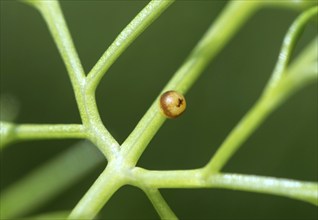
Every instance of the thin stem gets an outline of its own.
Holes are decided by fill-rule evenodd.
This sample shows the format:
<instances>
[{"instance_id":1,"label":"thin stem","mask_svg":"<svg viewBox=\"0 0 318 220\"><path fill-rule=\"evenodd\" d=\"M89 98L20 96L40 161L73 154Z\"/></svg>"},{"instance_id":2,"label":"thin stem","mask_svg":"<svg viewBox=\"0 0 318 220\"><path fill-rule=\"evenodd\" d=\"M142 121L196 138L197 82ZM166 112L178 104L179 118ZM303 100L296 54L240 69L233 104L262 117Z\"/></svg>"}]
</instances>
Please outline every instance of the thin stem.
<instances>
[{"instance_id":1,"label":"thin stem","mask_svg":"<svg viewBox=\"0 0 318 220\"><path fill-rule=\"evenodd\" d=\"M310 83L317 83L318 75L318 36L312 40L308 45L286 71L287 72L284 76L280 86L278 86L286 89L282 89L288 91L288 96L295 92L299 89ZM271 93L275 93L274 89ZM283 96L282 92L279 93ZM264 94L267 95L271 94Z\"/></svg>"},{"instance_id":2,"label":"thin stem","mask_svg":"<svg viewBox=\"0 0 318 220\"><path fill-rule=\"evenodd\" d=\"M309 182L301 181L279 178L268 177L264 177L253 175L227 174L216 174L218 175L213 175L206 181L214 187L218 188L222 188L234 190L240 190L252 192L263 193L281 196L287 197L310 203L317 206L318 204L318 184L314 182Z\"/></svg>"},{"instance_id":3,"label":"thin stem","mask_svg":"<svg viewBox=\"0 0 318 220\"><path fill-rule=\"evenodd\" d=\"M85 85L85 74L79 58L74 45L69 31L62 12L59 5L58 1L55 0L49 1L42 0L42 1L37 2L36 6L40 11L49 28L55 42L58 48L62 58L65 64L71 80L75 95L77 103L83 123L87 120L87 114L85 114L85 108L83 94L83 89Z\"/></svg>"},{"instance_id":4,"label":"thin stem","mask_svg":"<svg viewBox=\"0 0 318 220\"><path fill-rule=\"evenodd\" d=\"M298 89L307 84L308 80L313 81L317 78L317 69L314 63L309 63L316 58L317 60L317 42L316 38L312 44L304 50L293 63L297 63L297 65L292 64L276 86L266 92L261 98L241 120L235 128L231 132L205 167L206 174L220 171L226 163L239 148L243 142L247 139L266 118L273 111ZM298 62L301 61L309 61L307 62ZM308 75L312 77L307 77Z\"/></svg>"},{"instance_id":5,"label":"thin stem","mask_svg":"<svg viewBox=\"0 0 318 220\"><path fill-rule=\"evenodd\" d=\"M88 132L83 125L75 124L17 124L0 121L0 150L13 142L20 141L42 139L55 139L76 138L80 138L84 139L88 137Z\"/></svg>"},{"instance_id":6,"label":"thin stem","mask_svg":"<svg viewBox=\"0 0 318 220\"><path fill-rule=\"evenodd\" d=\"M55 1L41 1L36 5L39 9L48 25L69 73L75 94L76 99L80 113L84 126L88 129L90 138L104 154L108 160L111 160L117 153L119 149L119 145L101 122L95 101L94 93L90 93L86 86L86 80L84 72L78 56L74 46L68 29L58 2L54 0Z\"/></svg>"},{"instance_id":7,"label":"thin stem","mask_svg":"<svg viewBox=\"0 0 318 220\"><path fill-rule=\"evenodd\" d=\"M302 76L305 75L301 73L305 72L311 65L309 64L313 64L317 63L318 59L318 36L316 36L306 47L302 52L300 55L298 55L297 59L293 61L288 69L289 74L293 76L297 76L296 75L300 78L305 78L303 79L307 78ZM315 72L317 72L317 68L314 68Z\"/></svg>"},{"instance_id":8,"label":"thin stem","mask_svg":"<svg viewBox=\"0 0 318 220\"><path fill-rule=\"evenodd\" d=\"M122 32L93 68L86 78L59 6L58 2L41 0L35 3L28 1L40 10L48 25L69 73L83 124L70 128L72 135L79 137L83 134L100 148L109 161L108 166L69 215L69 219L93 219L104 205L119 188L125 184L131 184L142 188L146 193L162 218L177 218L164 200L157 188L164 187L182 188L205 187L215 187L250 191L280 195L318 204L318 185L313 183L282 179L255 176L217 173L234 153L242 142L251 134L267 115L293 91L295 87L303 84L292 83L299 76L298 72L285 77L269 94L262 97L255 107L243 120L243 131L238 125L230 136L205 168L185 171L149 171L139 168L132 168L136 163L152 138L166 119L158 112L158 103L157 99L122 146L123 151L119 151L119 145L107 130L101 121L95 99L95 90L104 74L120 55L147 26L152 23L174 0L152 0ZM266 1L233 1L226 8L220 17L208 31L163 91L171 89L186 93L209 63L257 8ZM30 125L24 125L32 127L20 127L19 134L21 139L38 135L48 138L48 131L40 131ZM66 129L55 125L50 137L56 137ZM9 134L13 125L6 122L0 133ZM316 76L318 71L311 73L314 62L306 70L310 76ZM32 185L32 182L25 182L22 186ZM288 58L282 61L283 65L287 64ZM11 200L9 204L14 205L16 201ZM27 187L25 193L32 192ZM10 134L6 140L11 140ZM39 182L37 186L44 187ZM57 186L52 184L53 189Z\"/></svg>"},{"instance_id":9,"label":"thin stem","mask_svg":"<svg viewBox=\"0 0 318 220\"><path fill-rule=\"evenodd\" d=\"M184 94L189 89L212 59L224 46L258 7L260 1L234 1L229 4L221 15L209 29L191 53L188 58L163 90L163 91L170 90L176 90ZM165 120L164 116L159 112L158 97L136 127L122 145L123 153L127 158L127 162L133 165L135 165L148 144L159 129Z\"/></svg>"},{"instance_id":10,"label":"thin stem","mask_svg":"<svg viewBox=\"0 0 318 220\"><path fill-rule=\"evenodd\" d=\"M89 73L88 76L88 85L89 89L94 91L98 85L104 75L109 68L117 59L127 48L149 25L158 18L160 14L170 6L175 0L152 0L125 28L118 36L98 61Z\"/></svg>"},{"instance_id":11,"label":"thin stem","mask_svg":"<svg viewBox=\"0 0 318 220\"><path fill-rule=\"evenodd\" d=\"M238 124L231 132L226 139L219 148L215 154L209 162L205 167L207 175L210 173L217 172L220 170L238 149L241 145L256 129L265 119L272 110L273 112L275 100L268 98L266 99L262 99L255 104L252 108L241 120Z\"/></svg>"},{"instance_id":12,"label":"thin stem","mask_svg":"<svg viewBox=\"0 0 318 220\"><path fill-rule=\"evenodd\" d=\"M178 70L163 90L164 91L173 89L185 94L191 87L199 76L201 75L203 71L218 53L230 40L251 16L254 14L261 4L261 1L230 1L216 21L212 24L203 37L198 43L183 64Z\"/></svg>"},{"instance_id":13,"label":"thin stem","mask_svg":"<svg viewBox=\"0 0 318 220\"><path fill-rule=\"evenodd\" d=\"M162 196L158 189L149 188L145 188L144 191L148 197L159 215L161 219L166 220L174 220L178 219L165 200Z\"/></svg>"},{"instance_id":14,"label":"thin stem","mask_svg":"<svg viewBox=\"0 0 318 220\"><path fill-rule=\"evenodd\" d=\"M278 60L275 67L274 71L270 79L266 88L266 90L270 90L272 87L276 86L279 81L281 78L283 73L286 68L291 56L297 42L300 36L309 20L313 18L313 16L317 16L318 8L318 7L314 7L301 14L293 23L289 29L285 37L284 38L282 47L279 54Z\"/></svg>"},{"instance_id":15,"label":"thin stem","mask_svg":"<svg viewBox=\"0 0 318 220\"><path fill-rule=\"evenodd\" d=\"M83 125L73 124L66 125L62 124L58 125L59 124L45 124L41 125L35 124L19 124L21 125L16 125L13 131L15 140L21 141L21 140L44 139L51 139L58 138L56 139L73 138L86 138L87 136L85 129Z\"/></svg>"},{"instance_id":16,"label":"thin stem","mask_svg":"<svg viewBox=\"0 0 318 220\"><path fill-rule=\"evenodd\" d=\"M311 203L318 206L318 184L313 182L306 182L279 178L255 176L255 175L227 174L223 173L217 174L212 174L206 177L204 174L204 170L200 169L192 170L168 171L150 171L139 168L135 168L134 171L135 176L141 181L145 183L150 187L157 188L223 188L227 189L248 191L253 192L264 193L283 196Z\"/></svg>"},{"instance_id":17,"label":"thin stem","mask_svg":"<svg viewBox=\"0 0 318 220\"><path fill-rule=\"evenodd\" d=\"M116 164L109 163L104 171L100 175L88 191L81 199L72 211L68 218L69 220L78 219L93 219L107 202L116 191L122 186L126 183L125 178L125 173L121 171L122 163L119 164L118 159Z\"/></svg>"}]
</instances>

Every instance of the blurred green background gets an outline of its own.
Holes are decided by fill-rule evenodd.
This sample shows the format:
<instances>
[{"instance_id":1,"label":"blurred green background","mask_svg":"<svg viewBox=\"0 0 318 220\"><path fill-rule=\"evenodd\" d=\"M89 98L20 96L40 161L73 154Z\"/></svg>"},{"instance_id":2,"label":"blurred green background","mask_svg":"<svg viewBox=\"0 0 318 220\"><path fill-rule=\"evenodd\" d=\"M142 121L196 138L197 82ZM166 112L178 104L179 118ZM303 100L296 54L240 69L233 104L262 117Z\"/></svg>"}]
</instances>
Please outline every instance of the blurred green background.
<instances>
[{"instance_id":1,"label":"blurred green background","mask_svg":"<svg viewBox=\"0 0 318 220\"><path fill-rule=\"evenodd\" d=\"M192 88L186 95L188 105L186 113L178 120L168 120L159 131L143 155L138 165L150 169L185 169L201 167L207 162L230 131L258 98L275 65L283 38L288 28L300 12L284 9L267 8L256 13L213 61ZM214 1L177 1L132 44L111 68L102 81L97 91L97 101L103 122L116 139L122 143L162 89L210 25L221 12L227 1ZM39 13L34 9L16 1L1 1L1 94L12 94L18 101L21 108L16 123L80 123L80 120L70 82L61 59L45 24ZM297 179L308 181L318 181L317 114L318 109L317 95L318 90L316 82L297 93L267 119L224 168L224 172L231 172ZM318 219L317 207L302 202L275 196L244 192L215 189L163 189L162 193L180 219ZM89 71L100 56L132 18L146 5L146 1L62 1L61 5L66 19L85 70ZM33 141L15 144L1 152L1 191L41 164L68 149L76 140L55 140L53 141ZM102 211L107 219L155 219L157 215L145 195L138 189L131 187L124 187L112 198ZM41 208L41 212L72 209L96 178L105 165L101 164L97 169L74 186ZM309 42L318 31L316 25L308 25L297 47L296 53Z\"/></svg>"}]
</instances>

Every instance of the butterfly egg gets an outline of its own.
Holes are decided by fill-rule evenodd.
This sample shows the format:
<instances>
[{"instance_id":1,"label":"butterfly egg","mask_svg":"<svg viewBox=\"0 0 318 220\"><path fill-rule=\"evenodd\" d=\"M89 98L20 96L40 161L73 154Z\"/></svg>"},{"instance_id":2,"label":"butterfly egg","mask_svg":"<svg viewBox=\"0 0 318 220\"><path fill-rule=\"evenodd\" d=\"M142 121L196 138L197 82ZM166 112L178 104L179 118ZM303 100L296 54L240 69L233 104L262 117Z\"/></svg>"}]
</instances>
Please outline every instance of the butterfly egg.
<instances>
[{"instance_id":1,"label":"butterfly egg","mask_svg":"<svg viewBox=\"0 0 318 220\"><path fill-rule=\"evenodd\" d=\"M183 95L175 91L171 90L172 91L168 91L162 94L160 98L160 108L162 113L168 118L176 118L182 114L185 111L186 107L186 101Z\"/></svg>"}]
</instances>

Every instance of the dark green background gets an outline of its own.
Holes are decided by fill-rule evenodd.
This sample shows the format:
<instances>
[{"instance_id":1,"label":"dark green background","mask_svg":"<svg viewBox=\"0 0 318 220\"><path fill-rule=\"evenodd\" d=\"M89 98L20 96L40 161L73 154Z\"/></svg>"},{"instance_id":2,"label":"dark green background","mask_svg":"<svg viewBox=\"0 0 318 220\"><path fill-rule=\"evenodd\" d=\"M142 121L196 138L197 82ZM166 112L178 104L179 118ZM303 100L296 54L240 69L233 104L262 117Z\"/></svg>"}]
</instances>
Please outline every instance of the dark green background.
<instances>
[{"instance_id":1,"label":"dark green background","mask_svg":"<svg viewBox=\"0 0 318 220\"><path fill-rule=\"evenodd\" d=\"M207 162L230 131L258 98L274 67L283 38L288 28L300 12L283 9L273 9L267 8L256 13L217 57L213 61L187 94L187 111L180 119L167 121L162 127L148 147L138 165L150 169L185 169L201 167ZM210 25L224 9L225 1L177 1L132 44L111 68L102 81L97 91L97 102L104 123L117 140L122 143L162 89ZM19 2L1 0L1 93L12 94L19 100L20 110L16 123L81 123L68 76L57 50L40 14L32 8ZM318 181L317 122L317 82L300 91L269 117L267 121L258 129L224 168L224 172L231 172L288 178L310 181ZM306 203L281 197L245 192L216 189L166 189L161 191L180 219L316 219L318 216L316 207ZM62 1L61 5L85 70L89 71L100 56L125 26L145 5L146 1ZM62 152L77 140L65 141L35 141L16 144L1 152L1 190L5 188L47 160ZM102 211L108 219L152 219L158 217L145 195L138 189L131 187L125 187L115 194ZM47 205L41 211L72 209L80 198L84 194L103 168L102 164L98 170ZM300 50L317 32L317 26L308 25L296 51Z\"/></svg>"}]
</instances>

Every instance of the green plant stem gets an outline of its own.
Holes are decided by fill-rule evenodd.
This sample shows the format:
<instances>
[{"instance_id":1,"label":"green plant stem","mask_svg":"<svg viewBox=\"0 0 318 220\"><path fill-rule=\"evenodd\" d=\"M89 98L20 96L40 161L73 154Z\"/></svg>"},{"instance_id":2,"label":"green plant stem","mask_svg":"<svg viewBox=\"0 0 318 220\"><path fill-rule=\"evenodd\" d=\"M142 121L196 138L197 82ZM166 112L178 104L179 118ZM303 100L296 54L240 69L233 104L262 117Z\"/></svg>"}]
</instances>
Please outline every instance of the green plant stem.
<instances>
[{"instance_id":1,"label":"green plant stem","mask_svg":"<svg viewBox=\"0 0 318 220\"><path fill-rule=\"evenodd\" d=\"M88 91L85 95L85 104L86 108L85 109L88 116L88 122L84 125L87 129L88 133L88 139L92 141L103 153L107 159L109 161L110 161L117 157L120 157L119 152L119 144L113 137L106 128L103 123L100 117L96 103L95 94L96 93Z\"/></svg>"},{"instance_id":2,"label":"green plant stem","mask_svg":"<svg viewBox=\"0 0 318 220\"><path fill-rule=\"evenodd\" d=\"M57 1L40 1L37 5L47 23L65 64L69 74L75 94L76 99L82 120L83 123L89 132L89 137L103 153L109 161L110 160L115 157L119 150L119 145L102 123L96 106L94 93L90 92L87 87L85 74L74 46L60 7Z\"/></svg>"},{"instance_id":3,"label":"green plant stem","mask_svg":"<svg viewBox=\"0 0 318 220\"><path fill-rule=\"evenodd\" d=\"M13 130L14 134L13 135L15 140L20 141L24 140L41 139L51 139L56 138L60 139L69 138L85 138L87 137L85 129L83 125L73 124L63 124L59 125L57 124L45 124L41 125L35 124L21 124L19 125L15 125L15 127Z\"/></svg>"},{"instance_id":4,"label":"green plant stem","mask_svg":"<svg viewBox=\"0 0 318 220\"><path fill-rule=\"evenodd\" d=\"M226 163L239 148L244 141L249 137L264 120L265 118L281 104L298 89L302 87L311 81L312 83L317 77L317 69L313 60L317 59L317 42L315 38L308 48L304 50L294 62L299 65L291 65L292 68L289 68L277 84L261 96L260 100L258 101L231 132L205 167L205 171L206 175L213 173L219 172ZM311 77L306 77L307 74Z\"/></svg>"},{"instance_id":5,"label":"green plant stem","mask_svg":"<svg viewBox=\"0 0 318 220\"><path fill-rule=\"evenodd\" d=\"M88 76L88 86L90 90L95 90L101 80L101 79L109 68L136 38L154 21L175 1L173 0L152 0L138 14L123 30L98 61L89 73Z\"/></svg>"},{"instance_id":6,"label":"green plant stem","mask_svg":"<svg viewBox=\"0 0 318 220\"><path fill-rule=\"evenodd\" d=\"M188 58L163 90L163 91L170 90L176 90L184 94L192 85L212 59L218 53L237 31L259 6L259 1L234 1L229 3L229 4L221 15L209 29L191 53ZM148 144L159 129L165 120L159 110L158 97L150 108L131 133L122 145L122 151L126 158L128 163L135 165Z\"/></svg>"},{"instance_id":7,"label":"green plant stem","mask_svg":"<svg viewBox=\"0 0 318 220\"><path fill-rule=\"evenodd\" d=\"M20 141L40 139L52 139L57 138L55 139L76 138L87 138L87 132L83 125L75 124L41 124L43 125L35 124L17 124L0 121L0 137L1 135L0 143L0 149L1 149L13 142Z\"/></svg>"},{"instance_id":8,"label":"green plant stem","mask_svg":"<svg viewBox=\"0 0 318 220\"><path fill-rule=\"evenodd\" d=\"M162 196L158 189L150 188L146 188L142 190L146 193L146 194L150 200L160 217L161 219L166 220L171 220L178 219L167 203Z\"/></svg>"},{"instance_id":9,"label":"green plant stem","mask_svg":"<svg viewBox=\"0 0 318 220\"><path fill-rule=\"evenodd\" d=\"M136 181L134 176L131 173L131 169L125 165L123 161L120 161L117 157L117 159L109 163L103 173L102 173L84 196L72 211L68 218L69 219L93 219L104 205L118 189L122 186L126 184L133 183ZM146 187L141 187L139 186L146 194L149 198L153 204L159 215L164 219L177 219L177 218L157 189Z\"/></svg>"},{"instance_id":10,"label":"green plant stem","mask_svg":"<svg viewBox=\"0 0 318 220\"><path fill-rule=\"evenodd\" d=\"M317 65L315 65L318 61L318 36L316 36L308 45L303 51L297 58L297 59L293 61L288 69L288 73L292 76L290 77L298 78L296 81L296 79L293 81L300 83L298 84L303 84L303 81L312 80L310 81L316 82L311 78L313 77L317 77Z\"/></svg>"},{"instance_id":11,"label":"green plant stem","mask_svg":"<svg viewBox=\"0 0 318 220\"><path fill-rule=\"evenodd\" d=\"M210 178L210 168L207 176L207 169L180 171L150 171L145 173L141 168L134 168L132 173L129 164L123 162L127 159L123 155L122 159L118 158L108 165L105 171L100 176L72 212L69 219L76 218L81 218L85 217L90 219L94 217L117 189L123 185L128 183L144 189L145 187L155 188L159 188L161 185L151 185L152 181L157 181L156 184L161 184L167 187L220 187L234 189L249 190L250 185L256 184L256 182L244 184L240 186L238 179L232 178L233 181L237 180L238 182L218 185L219 179L213 179L213 181L204 183L207 185L201 185L205 180ZM268 177L259 180L264 183L258 188L253 188L249 191L261 192L287 196L309 202L315 203L315 184L302 182L289 180L275 182L274 187L271 189L268 183L278 179ZM291 88L288 83L275 88L276 95L272 95L277 99L270 98L268 95L262 100L257 108L248 121L249 126L255 126L258 120L262 120L262 117L265 117L264 111L269 111L275 104L279 103L285 96L279 94L291 94L288 92ZM288 183L301 183L300 187L290 188L287 189L296 189L301 192L292 193L291 196L287 191L283 191L283 187ZM152 201L156 201L157 209L166 206L161 202L162 198L150 198ZM251 131L244 130L242 135L248 135L253 129L250 127ZM312 61L312 57L310 58L306 55L306 60ZM255 180L246 178L242 180ZM305 55L300 55L301 59ZM216 174L212 176L220 177ZM290 80L284 80L285 83ZM233 177L242 177L239 175ZM222 181L227 178L221 178ZM307 65L303 63L301 65Z\"/></svg>"},{"instance_id":12,"label":"green plant stem","mask_svg":"<svg viewBox=\"0 0 318 220\"><path fill-rule=\"evenodd\" d=\"M68 218L69 220L78 219L93 219L116 191L127 182L124 169L122 169L123 165L117 160L113 165L111 161L106 168L100 175L88 191L81 199L72 211Z\"/></svg>"},{"instance_id":13,"label":"green plant stem","mask_svg":"<svg viewBox=\"0 0 318 220\"><path fill-rule=\"evenodd\" d=\"M218 172L238 149L241 145L256 129L264 120L269 113L274 110L276 100L273 100L269 98L265 98L267 99L262 99L255 104L252 108L242 119L238 124L231 132L226 139L219 148L208 164L205 166L206 171L206 175L209 175L209 173L214 173Z\"/></svg>"},{"instance_id":14,"label":"green plant stem","mask_svg":"<svg viewBox=\"0 0 318 220\"><path fill-rule=\"evenodd\" d=\"M63 60L65 64L71 80L75 95L78 106L80 113L83 122L87 121L87 116L85 113L85 109L83 93L83 89L86 82L85 78L85 74L79 58L74 45L66 23L60 7L58 1L54 0L50 1L41 0L36 4L48 26L51 33L60 53Z\"/></svg>"},{"instance_id":15,"label":"green plant stem","mask_svg":"<svg viewBox=\"0 0 318 220\"><path fill-rule=\"evenodd\" d=\"M69 73L83 124L74 126L71 130L76 137L84 136L93 142L103 153L109 162L106 168L72 211L68 219L93 219L104 205L119 188L127 183L143 189L162 218L177 219L159 192L158 188L202 188L213 187L244 190L285 196L305 201L318 205L318 185L314 183L275 178L233 174L220 174L219 171L245 140L251 134L270 112L299 87L316 78L318 73L315 69L317 54L311 50L301 58L304 62L294 65L287 69L283 68L277 72L286 74L280 77L279 83L262 96L255 106L229 136L207 166L201 169L182 171L148 171L141 168L133 168L148 144L166 119L159 113L158 98L122 145L122 150L119 150L119 145L104 126L100 117L96 103L95 90L103 76L108 69L139 34L159 16L174 0L152 0L122 32L102 56L86 78L65 22L58 1L37 1L27 0L27 2L39 9L47 23ZM232 1L203 37L185 62L162 91L173 89L185 94L214 57L257 9L262 6L272 4L267 1ZM41 202L46 195L50 199L51 193L57 192L75 179L71 173L71 181L63 177L61 182L48 179L52 172L65 175L68 171L63 172L62 167L75 167L76 171L71 170L76 177L82 174L81 167L71 165L60 161L61 166L53 165L47 170L41 170L15 186L4 198L8 206L6 213L20 214L31 210ZM30 127L19 127L21 140L31 137L35 138L39 136L48 137L48 131L40 130L31 125L24 125ZM49 187L48 193L39 195L35 194L36 202L31 202L27 209L25 204L17 211L13 211L16 204L16 198L23 199L30 199L30 192L34 193L42 187ZM11 132L14 125L10 123L2 123L1 134ZM62 131L62 125L56 125L51 137ZM288 56L295 42L287 42L286 52ZM285 6L295 7L294 1L286 1ZM286 67L288 57L279 64ZM13 137L8 134L7 141L11 141ZM301 1L302 6L309 5ZM276 4L274 0L272 5Z\"/></svg>"},{"instance_id":16,"label":"green plant stem","mask_svg":"<svg viewBox=\"0 0 318 220\"><path fill-rule=\"evenodd\" d=\"M309 9L305 12L300 15L293 23L289 29L285 37L284 38L282 47L279 54L278 60L272 75L265 90L269 90L276 86L277 84L280 80L287 66L292 54L296 44L300 36L303 31L305 26L308 22L311 19L315 16L317 16L318 8L318 7L314 7Z\"/></svg>"},{"instance_id":17,"label":"green plant stem","mask_svg":"<svg viewBox=\"0 0 318 220\"><path fill-rule=\"evenodd\" d=\"M85 141L86 142L80 142L62 154L41 166L8 188L1 192L0 203L1 208L0 217L2 219L15 219L32 211L58 196L61 192L77 182L83 177L94 169L96 166L104 161L104 157L91 144Z\"/></svg>"},{"instance_id":18,"label":"green plant stem","mask_svg":"<svg viewBox=\"0 0 318 220\"><path fill-rule=\"evenodd\" d=\"M312 83L317 83L318 81L318 37L316 37L305 49L303 53L299 55L299 56L290 66L287 70L287 74L284 76L280 86L278 87L284 88L286 95L280 99L285 99L306 85ZM284 96L284 92L280 92L280 96ZM264 96L270 96L271 94L266 93ZM275 93L275 88L271 93Z\"/></svg>"},{"instance_id":19,"label":"green plant stem","mask_svg":"<svg viewBox=\"0 0 318 220\"><path fill-rule=\"evenodd\" d=\"M206 177L203 169L172 171L151 171L140 168L134 168L133 173L140 182L147 183L148 187L159 188L223 188L235 190L239 190L262 193L284 196L318 205L318 183L299 181L279 178L255 176L256 175L226 174L227 173L212 174Z\"/></svg>"},{"instance_id":20,"label":"green plant stem","mask_svg":"<svg viewBox=\"0 0 318 220\"><path fill-rule=\"evenodd\" d=\"M182 93L186 93L207 66L213 59L237 32L248 19L254 14L261 4L261 1L230 1L222 13L213 24L212 24L203 37L195 47L181 67L177 71L162 91L172 90L176 90Z\"/></svg>"}]
</instances>

